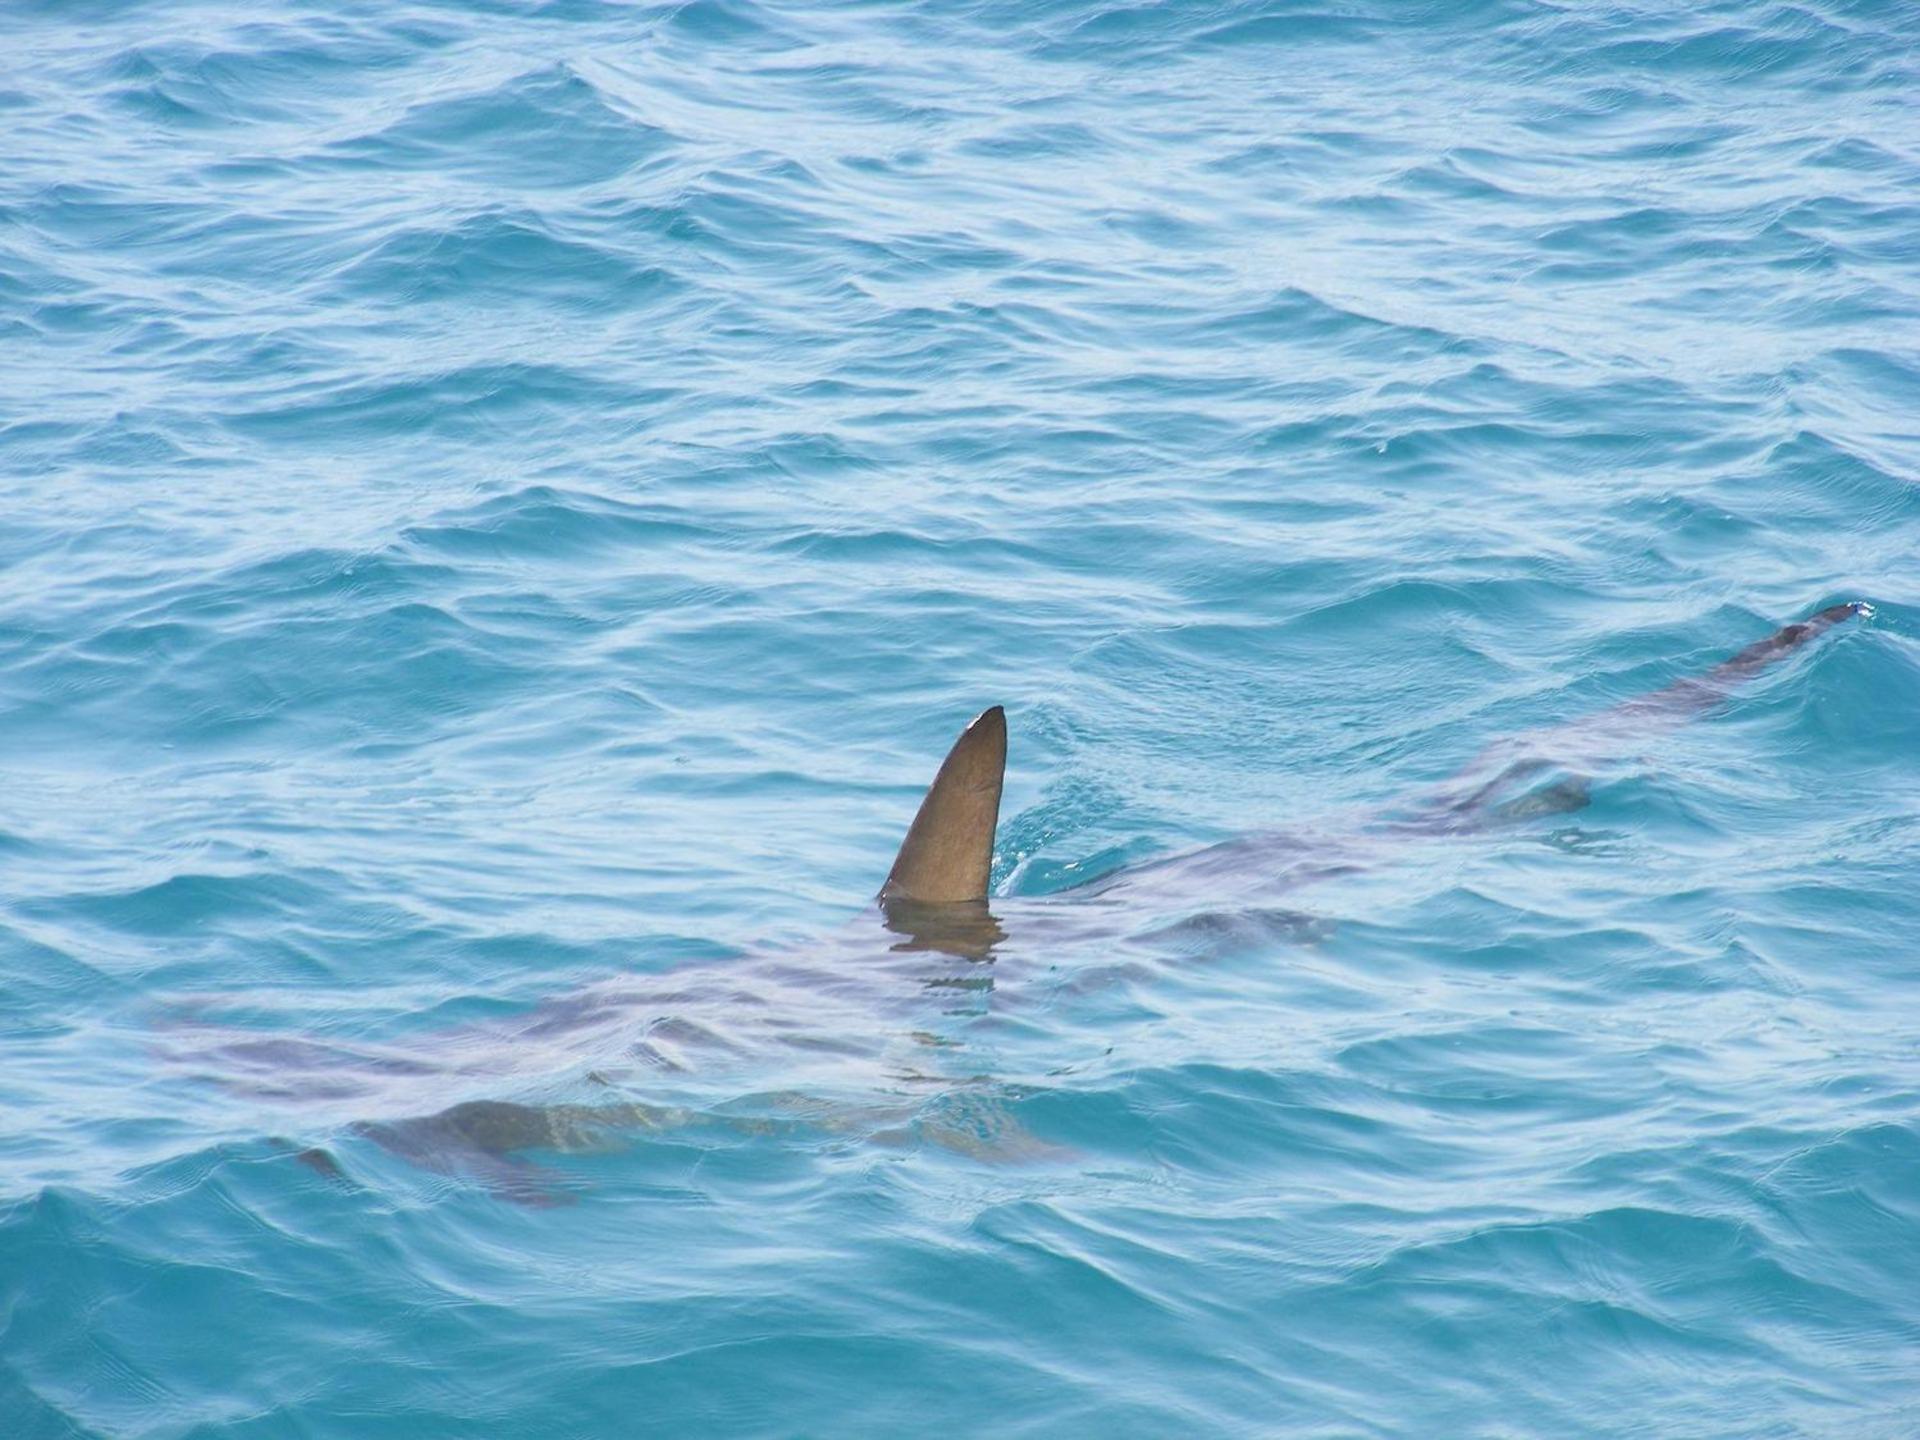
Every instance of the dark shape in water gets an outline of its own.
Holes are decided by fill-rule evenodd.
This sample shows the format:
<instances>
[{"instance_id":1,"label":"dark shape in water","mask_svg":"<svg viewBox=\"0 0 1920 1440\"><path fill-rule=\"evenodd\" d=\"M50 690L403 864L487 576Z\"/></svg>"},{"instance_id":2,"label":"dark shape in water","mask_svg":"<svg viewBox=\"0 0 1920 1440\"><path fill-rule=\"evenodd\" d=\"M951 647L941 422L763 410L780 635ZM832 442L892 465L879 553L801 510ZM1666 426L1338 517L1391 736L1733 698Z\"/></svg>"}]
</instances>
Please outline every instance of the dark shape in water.
<instances>
[{"instance_id":1,"label":"dark shape in water","mask_svg":"<svg viewBox=\"0 0 1920 1440\"><path fill-rule=\"evenodd\" d=\"M987 905L987 888L1006 757L1006 723L1000 706L983 711L959 736L926 793L877 901L879 924L893 940L876 954L867 921L841 945L823 939L817 955L771 959L756 971L770 983L754 990L737 969L722 977L676 972L666 993L603 992L552 1002L521 1027L525 1038L603 1037L645 1014L648 1027L628 1053L644 1059L662 1044L735 1046L731 1039L684 1016L677 1027L662 1015L667 1006L704 1006L730 1020L754 1018L767 1036L800 1052L871 1059L885 1046L872 1035L811 1033L774 1003L800 988L823 1001L841 1000L847 987L893 979L889 956L922 966L918 986L957 993L992 991L995 949L1009 938L1003 919L1015 920L1018 935L1044 942L1113 938L1118 932L1109 897L1125 897L1129 910L1167 910L1179 918L1152 933L1205 943L1213 936L1311 939L1310 917L1271 904L1272 895L1372 865L1395 838L1463 834L1579 809L1589 802L1590 781L1566 769L1705 710L1759 671L1869 607L1847 602L1783 628L1709 670L1545 736L1538 753L1491 752L1403 814L1331 838L1260 834L1125 868L1057 896ZM800 1097L706 1111L634 1102L540 1105L473 1099L434 1114L356 1125L355 1131L427 1170L477 1176L503 1197L530 1204L567 1203L522 1156L528 1152L591 1152L618 1146L632 1132L706 1125L741 1134L859 1131L874 1139L912 1135L983 1158L1032 1158L1059 1154L1022 1132L1002 1102L987 1094L969 1102L964 1125L935 1120L897 1090L879 1102L833 1105ZM948 955L967 966L958 974L925 975L925 955ZM298 1158L324 1175L340 1173L327 1152L310 1149ZM956 1085L937 1076L904 1074L899 1082ZM1195 894L1222 903L1213 911L1193 913Z\"/></svg>"},{"instance_id":2,"label":"dark shape in water","mask_svg":"<svg viewBox=\"0 0 1920 1440\"><path fill-rule=\"evenodd\" d=\"M974 718L954 743L925 795L880 892L881 900L911 902L922 907L984 901L987 893L1007 752L1007 731L1004 710L997 704Z\"/></svg>"}]
</instances>

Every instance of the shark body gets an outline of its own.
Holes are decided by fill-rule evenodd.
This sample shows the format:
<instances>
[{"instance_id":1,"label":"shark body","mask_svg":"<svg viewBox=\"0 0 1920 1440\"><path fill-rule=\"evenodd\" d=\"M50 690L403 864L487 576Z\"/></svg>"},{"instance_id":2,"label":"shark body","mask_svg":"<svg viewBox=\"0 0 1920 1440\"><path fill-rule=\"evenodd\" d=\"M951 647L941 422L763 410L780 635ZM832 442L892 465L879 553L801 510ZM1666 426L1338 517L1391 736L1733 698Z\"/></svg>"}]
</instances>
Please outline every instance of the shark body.
<instances>
[{"instance_id":1,"label":"shark body","mask_svg":"<svg viewBox=\"0 0 1920 1440\"><path fill-rule=\"evenodd\" d=\"M510 1199L544 1204L556 1194L528 1154L604 1150L644 1131L706 1129L725 1135L795 1134L941 1146L999 1156L1046 1153L1007 1120L1004 1091L946 1061L953 1043L925 1025L929 993L943 1014L991 1004L996 1018L1015 1024L1049 953L1087 944L1110 945L1138 931L1141 914L1193 918L1193 897L1205 896L1211 912L1281 940L1310 935L1317 921L1284 903L1292 893L1328 878L1377 866L1411 839L1470 834L1581 808L1588 802L1587 774L1611 756L1720 703L1747 679L1869 607L1849 602L1783 628L1706 672L1525 742L1493 747L1445 784L1334 835L1258 834L1116 870L1050 897L989 899L988 888L1008 745L1005 711L991 706L967 725L941 764L873 905L846 927L795 953L686 965L657 976L623 979L538 1006L511 1024L442 1034L430 1051L252 1037L215 1046L226 1083L254 1094L353 1107L352 1130L425 1170L474 1176ZM555 1073L573 1074L572 1099L522 1102L489 1098L520 1083L549 1083ZM427 1115L416 1108L421 1082L479 1093ZM785 1082L778 1091L730 1088L727 1077L764 1074L772 1055ZM305 1165L338 1181L345 1173L328 1150L288 1146Z\"/></svg>"}]
</instances>

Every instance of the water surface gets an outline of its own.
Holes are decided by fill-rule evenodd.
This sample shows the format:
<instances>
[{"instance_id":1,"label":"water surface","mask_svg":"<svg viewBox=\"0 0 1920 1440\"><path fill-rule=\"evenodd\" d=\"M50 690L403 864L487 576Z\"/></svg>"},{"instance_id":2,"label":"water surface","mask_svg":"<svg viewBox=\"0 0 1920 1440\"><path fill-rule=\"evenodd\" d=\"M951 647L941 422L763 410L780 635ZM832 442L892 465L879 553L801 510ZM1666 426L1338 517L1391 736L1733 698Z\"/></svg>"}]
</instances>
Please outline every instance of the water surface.
<instances>
[{"instance_id":1,"label":"water surface","mask_svg":"<svg viewBox=\"0 0 1920 1440\"><path fill-rule=\"evenodd\" d=\"M1085 3L65 3L28 0L0 22L0 1145L0 1432L10 1437L812 1435L1911 1436L1920 1418L1920 196L1920 37L1907 4ZM1694 673L1821 605L1876 606L1685 728L1650 731L1544 777L1591 794L1465 835L1413 835L1284 894L1225 878L1071 898L1076 882L1252 831L1324 843L1483 754ZM921 945L863 913L938 757L966 717L1002 701L1013 725L991 944Z\"/></svg>"}]
</instances>

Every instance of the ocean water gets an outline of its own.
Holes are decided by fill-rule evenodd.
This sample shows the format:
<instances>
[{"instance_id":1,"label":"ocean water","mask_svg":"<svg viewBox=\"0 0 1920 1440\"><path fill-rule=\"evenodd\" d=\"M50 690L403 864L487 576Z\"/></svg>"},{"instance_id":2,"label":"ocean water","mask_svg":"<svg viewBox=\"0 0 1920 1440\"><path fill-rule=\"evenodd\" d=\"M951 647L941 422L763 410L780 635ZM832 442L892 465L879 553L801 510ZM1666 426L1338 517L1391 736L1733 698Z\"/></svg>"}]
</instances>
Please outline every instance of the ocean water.
<instances>
[{"instance_id":1,"label":"ocean water","mask_svg":"<svg viewBox=\"0 0 1920 1440\"><path fill-rule=\"evenodd\" d=\"M1909 1437L1920 1433L1920 24L1910 0L1787 3L975 0L898 3L14 0L0 25L0 1437L1189 1436ZM945 745L992 702L1013 730L990 921L931 939L866 909ZM1681 726L1628 725L1562 753L1581 720L1709 667L1785 623L1849 599L1873 606ZM1453 834L1377 821L1485 755L1539 754L1498 818ZM1278 837L1143 874L1124 869L1250 834Z\"/></svg>"}]
</instances>

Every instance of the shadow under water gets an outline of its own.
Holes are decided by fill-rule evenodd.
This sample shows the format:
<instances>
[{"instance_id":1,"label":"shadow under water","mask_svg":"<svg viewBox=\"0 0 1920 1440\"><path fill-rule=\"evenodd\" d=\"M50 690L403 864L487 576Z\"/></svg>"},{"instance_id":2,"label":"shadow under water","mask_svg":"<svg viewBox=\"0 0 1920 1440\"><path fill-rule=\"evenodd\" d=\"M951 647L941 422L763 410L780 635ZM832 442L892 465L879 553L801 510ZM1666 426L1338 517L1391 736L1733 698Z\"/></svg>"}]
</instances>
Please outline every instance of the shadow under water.
<instances>
[{"instance_id":1,"label":"shadow under water","mask_svg":"<svg viewBox=\"0 0 1920 1440\"><path fill-rule=\"evenodd\" d=\"M1612 753L1709 706L1735 681L1865 607L1839 605L1746 650L1710 672L1549 734L1491 750L1456 777L1401 809L1363 817L1326 835L1257 834L1116 870L1051 897L933 902L887 893L842 930L791 951L679 966L667 974L609 982L540 1003L509 1021L471 1025L379 1045L232 1033L209 1007L175 1015L158 1043L171 1059L238 1096L296 1106L430 1172L476 1178L507 1199L551 1204L557 1176L528 1157L602 1152L658 1132L702 1132L715 1139L781 1136L833 1143L927 1143L990 1161L1049 1161L1072 1153L1027 1133L1013 1107L1044 1085L1026 1068L1005 1069L996 1036L1048 1002L1064 963L1076 989L1119 984L1209 955L1317 944L1332 922L1280 902L1303 888L1380 869L1412 846L1500 831L1581 810ZM299 1158L334 1179L346 1168L326 1149L306 1147ZM422 1114L422 1089L460 1097ZM513 1084L549 1093L506 1101L497 1091Z\"/></svg>"}]
</instances>

